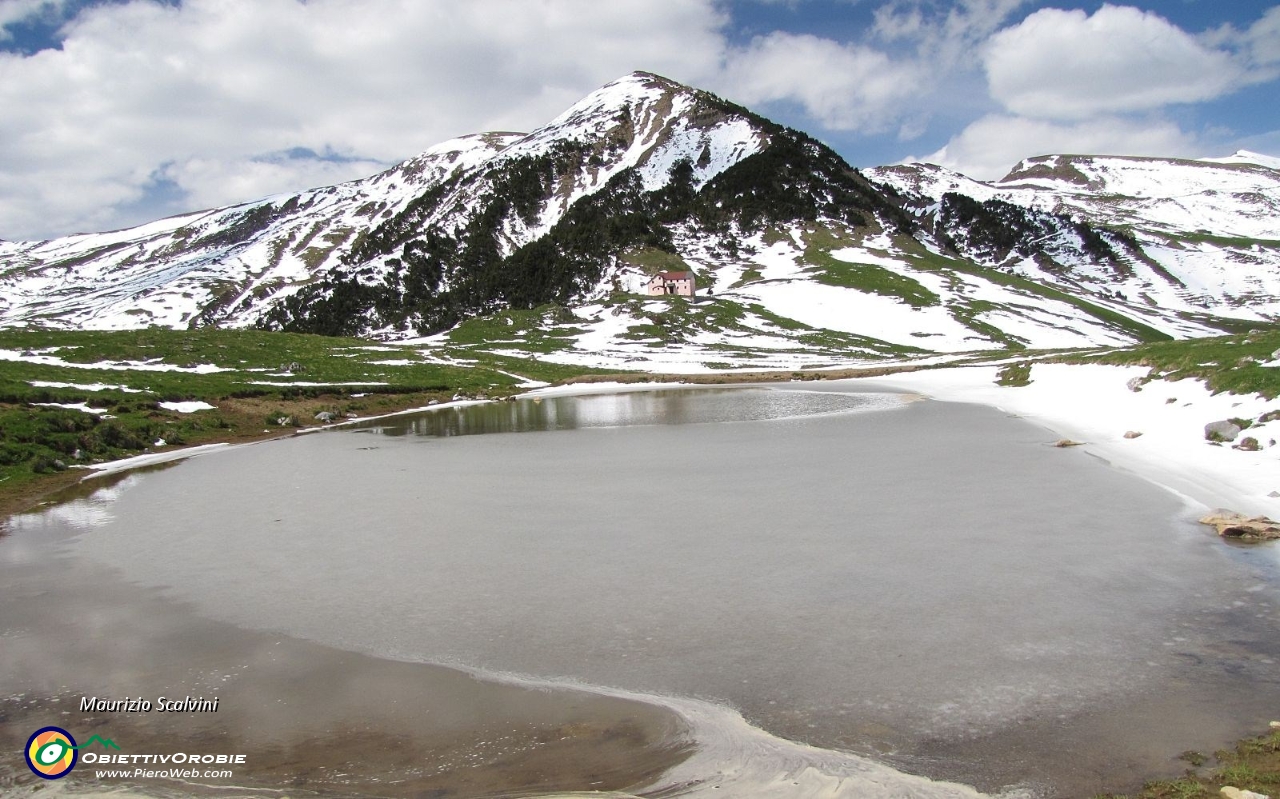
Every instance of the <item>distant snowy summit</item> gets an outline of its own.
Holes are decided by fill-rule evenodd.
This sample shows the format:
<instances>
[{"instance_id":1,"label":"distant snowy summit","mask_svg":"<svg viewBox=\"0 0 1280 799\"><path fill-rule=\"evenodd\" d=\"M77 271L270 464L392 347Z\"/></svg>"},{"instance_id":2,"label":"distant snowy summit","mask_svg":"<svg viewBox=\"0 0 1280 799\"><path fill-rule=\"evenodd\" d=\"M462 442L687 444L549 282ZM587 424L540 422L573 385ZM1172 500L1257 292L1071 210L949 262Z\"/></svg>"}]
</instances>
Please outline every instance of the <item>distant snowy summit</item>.
<instances>
[{"instance_id":1,"label":"distant snowy summit","mask_svg":"<svg viewBox=\"0 0 1280 799\"><path fill-rule=\"evenodd\" d=\"M1123 342L1154 336L1204 335L1235 319L1275 319L1280 312L1280 159L1248 153L1204 161L1063 155L1028 159L999 181L985 183L927 164L857 171L823 144L708 93L639 71L604 86L531 133L489 133L452 139L371 178L167 219L126 230L36 242L0 242L0 324L95 328L249 326L323 333L403 337L444 331L469 318L548 305L585 309L634 288L659 271L694 271L730 319L764 319L741 342L784 339L800 353L815 343L868 355L982 348ZM684 322L646 350L696 340L702 319ZM979 284L1003 287L981 303L974 292ZM823 329L855 338L821 338Z\"/></svg>"},{"instance_id":2,"label":"distant snowy summit","mask_svg":"<svg viewBox=\"0 0 1280 799\"><path fill-rule=\"evenodd\" d=\"M1261 166L1275 170L1280 170L1280 158L1257 153L1246 150L1240 150L1230 156L1219 158L1203 158L1198 160L1210 163L1241 164Z\"/></svg>"},{"instance_id":3,"label":"distant snowy summit","mask_svg":"<svg viewBox=\"0 0 1280 799\"><path fill-rule=\"evenodd\" d=\"M1127 296L1146 296L1154 306L1181 307L1186 312L1273 319L1280 315L1280 159L1243 151L1229 157L1193 160L1140 157L1059 155L1025 159L999 181L981 182L934 165L916 164L867 170L868 177L903 192L938 202L949 194L966 196L980 202L999 202L1085 221L1098 228L1125 233L1137 245L1124 269L1099 271L1085 264L1046 279L1089 287L1105 281Z\"/></svg>"},{"instance_id":4,"label":"distant snowy summit","mask_svg":"<svg viewBox=\"0 0 1280 799\"><path fill-rule=\"evenodd\" d=\"M1202 229L1216 235L1280 240L1280 159L1241 151L1227 158L1190 160L1141 157L1056 155L1025 159L998 181L982 182L935 165L917 164L868 170L868 176L901 189L937 198L947 192L958 192L982 200L997 198L1024 206L1076 213L1098 223L1184 233Z\"/></svg>"}]
</instances>

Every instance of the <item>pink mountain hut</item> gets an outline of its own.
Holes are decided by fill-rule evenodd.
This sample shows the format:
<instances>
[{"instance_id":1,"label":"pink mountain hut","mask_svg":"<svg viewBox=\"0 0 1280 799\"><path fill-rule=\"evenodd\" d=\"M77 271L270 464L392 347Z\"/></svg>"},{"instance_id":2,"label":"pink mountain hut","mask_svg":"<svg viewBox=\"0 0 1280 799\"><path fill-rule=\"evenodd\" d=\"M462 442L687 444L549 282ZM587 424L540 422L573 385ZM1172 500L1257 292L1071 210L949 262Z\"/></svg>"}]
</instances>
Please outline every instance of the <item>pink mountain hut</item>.
<instances>
[{"instance_id":1,"label":"pink mountain hut","mask_svg":"<svg viewBox=\"0 0 1280 799\"><path fill-rule=\"evenodd\" d=\"M681 271L677 272L663 271L653 276L647 284L647 295L652 296L674 295L692 297L696 289L695 275L690 271Z\"/></svg>"}]
</instances>

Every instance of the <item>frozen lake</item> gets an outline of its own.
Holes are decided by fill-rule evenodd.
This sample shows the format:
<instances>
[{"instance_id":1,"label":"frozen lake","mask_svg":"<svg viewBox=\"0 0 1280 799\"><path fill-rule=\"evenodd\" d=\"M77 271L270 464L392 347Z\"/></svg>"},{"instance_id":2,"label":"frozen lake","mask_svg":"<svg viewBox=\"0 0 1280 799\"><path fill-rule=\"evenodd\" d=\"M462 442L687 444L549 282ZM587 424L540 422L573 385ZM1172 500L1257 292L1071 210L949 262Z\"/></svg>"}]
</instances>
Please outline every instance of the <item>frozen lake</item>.
<instances>
[{"instance_id":1,"label":"frozen lake","mask_svg":"<svg viewBox=\"0 0 1280 799\"><path fill-rule=\"evenodd\" d=\"M869 755L908 771L998 790L1014 785L1079 796L1177 766L1169 757L1187 749L1211 749L1256 728L1279 701L1275 561L1224 544L1192 521L1176 497L1077 450L1054 449L1051 433L988 408L924 402L841 383L811 388L709 389L591 395L443 410L221 452L138 478L107 501L82 501L27 527L74 529L65 556L114 569L128 582L185 603L205 618L379 656L713 702L737 709L754 725L793 741Z\"/></svg>"}]
</instances>

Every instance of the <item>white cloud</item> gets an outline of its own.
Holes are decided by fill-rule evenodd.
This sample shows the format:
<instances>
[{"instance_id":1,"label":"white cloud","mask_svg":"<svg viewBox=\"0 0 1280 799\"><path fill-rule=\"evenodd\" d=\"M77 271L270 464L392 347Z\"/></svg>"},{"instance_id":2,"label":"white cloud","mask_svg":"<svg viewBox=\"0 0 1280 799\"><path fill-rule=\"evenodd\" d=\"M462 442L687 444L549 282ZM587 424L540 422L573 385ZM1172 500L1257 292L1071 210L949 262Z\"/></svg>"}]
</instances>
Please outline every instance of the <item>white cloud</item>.
<instances>
[{"instance_id":1,"label":"white cloud","mask_svg":"<svg viewBox=\"0 0 1280 799\"><path fill-rule=\"evenodd\" d=\"M992 96L1016 114L1043 119L1078 120L1102 114L1144 111L1175 103L1188 103L1216 98L1237 88L1250 78L1231 53L1212 48L1157 15L1130 7L1103 5L1092 17L1079 10L1042 9L992 37L985 51L984 61Z\"/></svg>"},{"instance_id":2,"label":"white cloud","mask_svg":"<svg viewBox=\"0 0 1280 799\"><path fill-rule=\"evenodd\" d=\"M936 116L946 119L968 119L997 107L986 94L985 79L981 71L981 48L988 38L1029 0L950 0L946 4L928 0L889 0L874 10L870 38L894 52L892 59L899 71L913 79L910 90L901 93L890 117L900 121L897 131L898 140L910 140L926 134Z\"/></svg>"},{"instance_id":3,"label":"white cloud","mask_svg":"<svg viewBox=\"0 0 1280 799\"><path fill-rule=\"evenodd\" d=\"M937 3L927 3L923 0L891 0L875 10L872 32L876 37L889 42L902 41L915 46L918 59L939 71L976 62L976 49L1020 7L1029 0L954 0L943 13Z\"/></svg>"},{"instance_id":4,"label":"white cloud","mask_svg":"<svg viewBox=\"0 0 1280 799\"><path fill-rule=\"evenodd\" d=\"M922 157L912 157L904 160L934 163L982 180L999 179L1022 159L1039 155L1060 154L1182 156L1197 155L1199 149L1195 139L1170 122L1158 120L1142 121L1121 118L1105 117L1079 122L1065 123L1002 115L988 115L971 124L935 153Z\"/></svg>"},{"instance_id":5,"label":"white cloud","mask_svg":"<svg viewBox=\"0 0 1280 799\"><path fill-rule=\"evenodd\" d=\"M1249 49L1249 56L1256 65L1265 67L1280 64L1280 5L1271 9L1245 33L1244 40Z\"/></svg>"},{"instance_id":6,"label":"white cloud","mask_svg":"<svg viewBox=\"0 0 1280 799\"><path fill-rule=\"evenodd\" d=\"M922 35L927 27L923 11L918 7L905 5L899 2L890 2L878 7L874 13L874 23L873 32L884 41L895 41L915 39Z\"/></svg>"},{"instance_id":7,"label":"white cloud","mask_svg":"<svg viewBox=\"0 0 1280 799\"><path fill-rule=\"evenodd\" d=\"M991 176L1025 156L1061 150L1103 150L1167 154L1185 152L1194 139L1166 121L1135 120L1131 114L1216 96L1280 72L1280 7L1243 31L1227 26L1195 38L1153 14L1105 4L1095 15L1044 9L1001 31L1031 0L876 0L875 24L859 42L774 31L735 48L727 44L729 2L712 0L186 0L177 6L150 0L129 0L83 9L63 28L63 47L29 56L0 52L0 237L25 238L125 226L181 210L222 205L365 175L455 135L491 130L525 130L549 120L595 87L636 69L652 70L769 112L799 107L820 130L911 139L936 131L939 118L968 127L932 157ZM56 23L78 5L64 0L0 0L0 26L34 18ZM299 147L338 158L271 158ZM802 0L758 0L812 6Z\"/></svg>"},{"instance_id":8,"label":"white cloud","mask_svg":"<svg viewBox=\"0 0 1280 799\"><path fill-rule=\"evenodd\" d=\"M0 237L31 237L143 222L161 209L147 207L146 191L159 170L176 181L192 206L216 205L350 176L358 167L302 158L264 164L262 155L300 147L375 162L394 162L456 135L489 130L522 130L544 123L597 86L637 69L649 69L686 82L706 83L722 65L724 16L712 0L610 0L467 0L187 0L179 7L138 0L86 9L67 25L62 48L28 56L0 52L0 173L7 177L0 191ZM8 0L0 9L17 13L17 0Z\"/></svg>"},{"instance_id":9,"label":"white cloud","mask_svg":"<svg viewBox=\"0 0 1280 799\"><path fill-rule=\"evenodd\" d=\"M947 39L962 44L966 44L983 40L994 32L1017 10L1026 4L1029 0L959 0L947 13L943 29Z\"/></svg>"},{"instance_id":10,"label":"white cloud","mask_svg":"<svg viewBox=\"0 0 1280 799\"><path fill-rule=\"evenodd\" d=\"M754 39L747 47L730 52L719 88L734 99L747 104L786 101L797 102L810 115L829 129L875 133L891 130L907 109L907 101L921 92L924 76L917 64L894 60L885 53L869 47L853 44L844 44L810 35L798 35L779 31Z\"/></svg>"},{"instance_id":11,"label":"white cloud","mask_svg":"<svg viewBox=\"0 0 1280 799\"><path fill-rule=\"evenodd\" d=\"M1277 76L1276 66L1280 66L1280 5L1270 9L1256 22L1244 31L1240 31L1229 23L1202 36L1201 40L1210 46L1230 48L1239 54L1239 58L1255 72L1262 81Z\"/></svg>"},{"instance_id":12,"label":"white cloud","mask_svg":"<svg viewBox=\"0 0 1280 799\"><path fill-rule=\"evenodd\" d=\"M1217 99L1249 84L1272 79L1278 71L1268 66L1280 61L1280 9L1272 9L1245 32L1228 26L1195 37L1156 14L1134 8L1105 4L1091 15L1079 10L1043 9L990 36L981 49L990 95L1008 111L984 115L953 136L943 148L918 160L931 161L982 179L998 179L1023 158L1057 153L1192 156L1231 139L1230 132L1203 127L1198 137L1157 113L1166 106Z\"/></svg>"},{"instance_id":13,"label":"white cloud","mask_svg":"<svg viewBox=\"0 0 1280 799\"><path fill-rule=\"evenodd\" d=\"M168 165L157 174L156 178L173 182L185 189L189 206L194 209L217 207L239 199L256 199L278 192L282 186L316 186L331 185L367 176L380 170L381 164L367 160L333 161L305 158L282 160L211 159L195 157L176 164Z\"/></svg>"}]
</instances>

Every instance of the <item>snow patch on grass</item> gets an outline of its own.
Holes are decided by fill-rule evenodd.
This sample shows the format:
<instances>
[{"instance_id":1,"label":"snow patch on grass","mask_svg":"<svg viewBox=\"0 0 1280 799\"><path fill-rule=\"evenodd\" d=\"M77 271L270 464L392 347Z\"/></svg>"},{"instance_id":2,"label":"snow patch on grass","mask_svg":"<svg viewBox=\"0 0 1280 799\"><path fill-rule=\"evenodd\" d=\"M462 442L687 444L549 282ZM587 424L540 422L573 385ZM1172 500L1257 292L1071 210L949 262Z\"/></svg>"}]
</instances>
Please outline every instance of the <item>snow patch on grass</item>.
<instances>
[{"instance_id":1,"label":"snow patch on grass","mask_svg":"<svg viewBox=\"0 0 1280 799\"><path fill-rule=\"evenodd\" d=\"M35 387L56 388L67 388L93 392L108 390L119 391L123 393L146 393L142 390L130 388L126 386L120 385L99 383L89 384L70 383L55 381L31 380L27 383Z\"/></svg>"},{"instance_id":2,"label":"snow patch on grass","mask_svg":"<svg viewBox=\"0 0 1280 799\"><path fill-rule=\"evenodd\" d=\"M74 403L39 402L30 404L45 407L57 407L84 412L95 415L103 415L107 414L109 409L105 408L93 408L88 406L86 402Z\"/></svg>"},{"instance_id":3,"label":"snow patch on grass","mask_svg":"<svg viewBox=\"0 0 1280 799\"><path fill-rule=\"evenodd\" d=\"M215 410L217 407L202 401L174 401L172 402L158 402L160 408L180 413L191 413L203 410Z\"/></svg>"}]
</instances>

